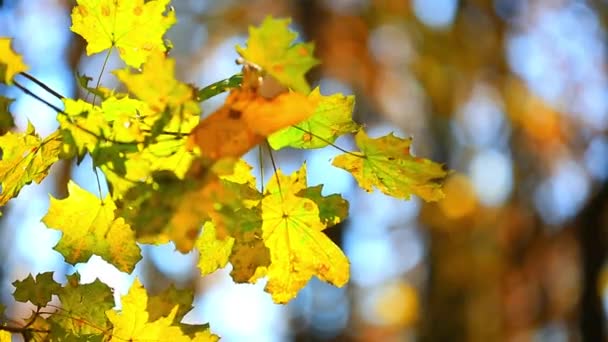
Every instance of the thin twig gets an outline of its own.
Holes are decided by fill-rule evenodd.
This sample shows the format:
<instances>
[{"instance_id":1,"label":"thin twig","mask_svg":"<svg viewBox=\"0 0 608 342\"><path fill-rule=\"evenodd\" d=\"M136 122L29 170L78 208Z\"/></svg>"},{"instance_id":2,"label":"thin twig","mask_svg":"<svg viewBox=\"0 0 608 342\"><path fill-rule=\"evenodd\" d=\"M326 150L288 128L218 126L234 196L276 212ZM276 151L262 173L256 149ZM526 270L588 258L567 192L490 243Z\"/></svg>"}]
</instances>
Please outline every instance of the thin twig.
<instances>
[{"instance_id":1,"label":"thin twig","mask_svg":"<svg viewBox=\"0 0 608 342\"><path fill-rule=\"evenodd\" d=\"M365 158L365 155L354 153L356 152L349 151L336 145L330 141L324 138L323 138L316 134L308 130L307 130L295 125L291 126L301 131L309 134L315 138L316 138L341 151L347 154L358 157L363 158Z\"/></svg>"},{"instance_id":2,"label":"thin twig","mask_svg":"<svg viewBox=\"0 0 608 342\"><path fill-rule=\"evenodd\" d=\"M66 99L65 98L65 97L44 83L33 76L26 72L20 72L19 74L23 76L36 84L60 100Z\"/></svg>"},{"instance_id":3,"label":"thin twig","mask_svg":"<svg viewBox=\"0 0 608 342\"><path fill-rule=\"evenodd\" d=\"M13 79L13 84L18 88L24 92L26 94L45 104L57 112L62 114L67 115L64 111L60 109L46 100L42 98L25 87L18 82L14 80Z\"/></svg>"}]
</instances>

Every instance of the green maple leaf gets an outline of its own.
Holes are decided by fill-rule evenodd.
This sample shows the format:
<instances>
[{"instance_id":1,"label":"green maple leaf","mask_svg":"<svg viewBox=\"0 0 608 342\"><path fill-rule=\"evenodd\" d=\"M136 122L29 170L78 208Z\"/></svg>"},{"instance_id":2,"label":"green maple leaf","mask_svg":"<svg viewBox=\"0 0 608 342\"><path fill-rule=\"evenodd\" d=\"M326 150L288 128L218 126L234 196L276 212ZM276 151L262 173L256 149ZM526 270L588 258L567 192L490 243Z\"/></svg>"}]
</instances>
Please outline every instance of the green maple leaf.
<instances>
[{"instance_id":1,"label":"green maple leaf","mask_svg":"<svg viewBox=\"0 0 608 342\"><path fill-rule=\"evenodd\" d=\"M416 157L410 154L411 139L405 139L397 137L392 134L375 139L369 138L364 131L360 130L355 137L356 143L361 152L338 155L333 162L334 166L344 169L353 175L361 188L369 192L375 187L387 195L398 198L408 199L412 193L427 201L435 201L444 197L442 187L444 180L448 173L444 166L427 159Z\"/></svg>"},{"instance_id":2,"label":"green maple leaf","mask_svg":"<svg viewBox=\"0 0 608 342\"><path fill-rule=\"evenodd\" d=\"M59 133L53 133L42 141L35 132L32 125L28 124L27 132L16 134L10 132L0 137L0 148L2 151L0 163L0 182L2 189L0 196L0 206L4 205L12 198L18 195L19 191L26 185L34 181L38 184L48 175L49 169L55 162L59 160L62 153L62 141Z\"/></svg>"},{"instance_id":3,"label":"green maple leaf","mask_svg":"<svg viewBox=\"0 0 608 342\"><path fill-rule=\"evenodd\" d=\"M178 289L172 284L166 289L159 294L148 297L147 309L149 316L149 320L152 321L156 320L162 317L170 315L173 309L177 304L179 307L174 318L174 323L178 324L183 318L192 308L192 304L194 296L192 289Z\"/></svg>"},{"instance_id":4,"label":"green maple leaf","mask_svg":"<svg viewBox=\"0 0 608 342\"><path fill-rule=\"evenodd\" d=\"M204 101L210 98L234 88L240 87L242 83L243 79L243 74L235 74L229 78L216 82L196 91L196 101L200 102Z\"/></svg>"},{"instance_id":5,"label":"green maple leaf","mask_svg":"<svg viewBox=\"0 0 608 342\"><path fill-rule=\"evenodd\" d=\"M269 16L262 23L259 28L249 27L249 38L245 47L237 46L237 52L246 60L259 66L267 73L275 78L282 84L298 92L308 94L311 90L305 78L305 74L320 61L313 57L314 43L294 43L298 34L288 29L291 19L275 19Z\"/></svg>"},{"instance_id":6,"label":"green maple leaf","mask_svg":"<svg viewBox=\"0 0 608 342\"><path fill-rule=\"evenodd\" d=\"M31 274L25 279L21 281L12 282L16 289L12 296L18 301L23 302L29 301L33 304L40 307L44 307L51 299L52 295L58 295L61 289L61 285L53 280L53 272L46 272L37 275L35 279L33 278Z\"/></svg>"},{"instance_id":7,"label":"green maple leaf","mask_svg":"<svg viewBox=\"0 0 608 342\"><path fill-rule=\"evenodd\" d=\"M75 336L94 335L99 335L110 328L110 324L105 315L105 311L114 307L114 300L112 290L98 279L91 283L87 284L79 284L79 275L76 273L67 277L68 281L58 294L61 304L63 314L50 316L48 320L53 324L60 326L66 334L71 334Z\"/></svg>"},{"instance_id":8,"label":"green maple leaf","mask_svg":"<svg viewBox=\"0 0 608 342\"><path fill-rule=\"evenodd\" d=\"M277 150L285 147L289 147L303 149L311 149L324 147L332 143L341 135L354 132L359 129L359 125L352 120L352 114L354 106L354 96L345 96L341 94L336 94L329 96L324 96L320 94L319 88L315 88L309 96L309 98L318 99L318 104L313 115L308 119L296 125L284 129L269 136L268 141L273 149Z\"/></svg>"},{"instance_id":9,"label":"green maple leaf","mask_svg":"<svg viewBox=\"0 0 608 342\"><path fill-rule=\"evenodd\" d=\"M108 195L103 201L94 195L81 188L71 180L68 184L69 197L63 200L59 200L51 197L51 202L49 210L42 220L48 227L62 232L62 237L54 248L65 257L66 262L73 264L80 262L86 262L94 253L124 272L132 272L135 265L141 258L140 249L135 242L135 234L123 218L116 218L114 214L116 206Z\"/></svg>"}]
</instances>

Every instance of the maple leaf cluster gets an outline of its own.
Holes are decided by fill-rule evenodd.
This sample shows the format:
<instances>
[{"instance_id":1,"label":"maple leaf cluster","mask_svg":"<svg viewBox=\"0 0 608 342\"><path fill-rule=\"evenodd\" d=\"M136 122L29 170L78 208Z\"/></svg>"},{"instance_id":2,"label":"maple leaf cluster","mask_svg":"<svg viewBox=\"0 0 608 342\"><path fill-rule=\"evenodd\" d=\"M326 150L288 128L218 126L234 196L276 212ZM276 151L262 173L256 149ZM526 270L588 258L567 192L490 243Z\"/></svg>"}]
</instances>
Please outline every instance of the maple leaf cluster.
<instances>
[{"instance_id":1,"label":"maple leaf cluster","mask_svg":"<svg viewBox=\"0 0 608 342\"><path fill-rule=\"evenodd\" d=\"M259 188L251 167L240 157L262 143L276 150L285 148L312 149L333 146L339 136L354 133L359 151L347 152L335 158L332 164L351 173L364 191L377 189L390 196L406 199L415 194L430 202L442 198L441 184L447 173L440 164L410 155L411 140L392 135L370 139L362 126L352 120L354 97L340 94L322 95L319 88L311 89L304 75L319 62L313 55L313 43L296 43L297 34L288 28L290 20L267 17L259 27L251 27L246 45L235 47L243 59L243 73L201 89L178 81L174 74L175 63L167 54L167 43L162 37L176 19L166 0L78 0L72 12L72 30L87 41L87 54L116 50L128 67L112 72L126 86L127 92L88 86L89 77L80 76L80 85L90 94L84 99L63 98L63 109L57 111L58 130L45 138L38 137L31 123L25 133L8 132L0 137L0 207L19 194L20 189L33 181L40 183L56 161L89 155L108 183L110 192L104 199L69 181L67 199L50 198L49 211L41 220L49 228L63 233L55 248L71 265L87 261L96 254L121 271L131 273L142 255L138 244L160 244L172 241L180 252L199 251L198 267L204 276L231 263L233 281L253 283L266 276L266 289L276 303L288 303L313 276L340 287L349 280L349 263L343 252L323 232L348 217L348 202L338 194L322 196L322 185L308 186L305 165L289 176L278 169L268 183ZM191 307L192 294L172 287L157 297L150 297L137 279L128 294L121 299L122 308L115 311L110 289L98 280L90 284L80 284L77 275L69 276L66 286L55 282L49 272L15 282L15 299L37 306L22 332L56 340L68 337L105 340L204 341L217 339L206 325L187 327L180 320ZM10 38L0 38L0 81L11 85L17 76L28 69L12 49ZM201 119L200 102L225 91L230 91L221 108ZM0 114L8 114L8 99L1 98ZM0 323L0 341L11 339ZM52 295L58 295L59 305L48 305ZM46 316L41 313L43 307L52 308Z\"/></svg>"}]
</instances>

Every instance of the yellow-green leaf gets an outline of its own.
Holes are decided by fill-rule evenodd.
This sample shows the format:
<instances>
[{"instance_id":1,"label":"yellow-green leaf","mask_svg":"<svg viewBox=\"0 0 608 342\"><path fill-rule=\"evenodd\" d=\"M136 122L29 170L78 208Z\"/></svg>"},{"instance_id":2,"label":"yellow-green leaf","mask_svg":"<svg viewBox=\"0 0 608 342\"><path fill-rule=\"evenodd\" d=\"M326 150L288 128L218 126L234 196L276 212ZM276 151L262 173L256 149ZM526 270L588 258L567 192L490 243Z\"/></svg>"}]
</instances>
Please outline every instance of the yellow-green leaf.
<instances>
[{"instance_id":1,"label":"yellow-green leaf","mask_svg":"<svg viewBox=\"0 0 608 342\"><path fill-rule=\"evenodd\" d=\"M11 45L11 39L6 37L0 37L0 83L12 84L12 80L15 75L21 72L28 70L28 67L24 63L21 56L17 54L12 50Z\"/></svg>"},{"instance_id":2,"label":"yellow-green leaf","mask_svg":"<svg viewBox=\"0 0 608 342\"><path fill-rule=\"evenodd\" d=\"M41 140L35 132L33 127L30 123L26 132L18 134L10 132L0 137L0 150L2 150L0 164L0 183L1 187L0 198L0 207L6 204L11 198L16 197L22 188L33 181L39 183L47 176L49 169L55 162L59 160L62 152L62 140L60 134L56 132Z\"/></svg>"},{"instance_id":3,"label":"yellow-green leaf","mask_svg":"<svg viewBox=\"0 0 608 342\"><path fill-rule=\"evenodd\" d=\"M154 112L159 115L164 112L166 108L178 109L180 113L174 113L177 119L185 120L192 116L197 116L201 113L199 106L195 99L195 92L192 87L175 79L174 73L175 65L175 61L167 57L162 52L153 52L149 56L140 73L129 69L117 70L113 72L127 87L130 93L134 94L137 98L147 103Z\"/></svg>"},{"instance_id":4,"label":"yellow-green leaf","mask_svg":"<svg viewBox=\"0 0 608 342\"><path fill-rule=\"evenodd\" d=\"M253 63L275 78L282 84L298 92L306 94L310 93L310 88L305 78L306 73L319 62L313 55L314 43L295 43L298 34L288 29L290 19L275 19L269 16L262 23L259 27L250 27L248 40L245 47L236 46L238 53L247 61Z\"/></svg>"},{"instance_id":5,"label":"yellow-green leaf","mask_svg":"<svg viewBox=\"0 0 608 342\"><path fill-rule=\"evenodd\" d=\"M364 131L360 130L356 136L356 143L361 151L351 154L343 154L336 157L333 162L334 166L347 170L355 177L360 187L369 192L375 187L387 195L397 198L408 199L412 193L427 201L435 201L444 197L442 187L444 180L448 173L444 166L427 159L412 156L410 152L411 139L403 139L391 134L378 138L369 138Z\"/></svg>"},{"instance_id":6,"label":"yellow-green leaf","mask_svg":"<svg viewBox=\"0 0 608 342\"><path fill-rule=\"evenodd\" d=\"M72 11L72 23L71 30L80 35L87 41L86 51L88 55L93 54L116 46L120 56L128 66L138 67L143 63L151 52L155 50L162 51L166 50L163 40L163 36L169 27L175 23L175 12L166 10L169 0L153 0L149 1L139 0L78 0Z\"/></svg>"},{"instance_id":7,"label":"yellow-green leaf","mask_svg":"<svg viewBox=\"0 0 608 342\"><path fill-rule=\"evenodd\" d=\"M316 203L319 208L319 217L322 223L328 227L333 226L343 221L348 216L349 208L349 203L338 194L333 194L329 196L323 196L322 194L323 184L312 187L308 187L300 191L296 194L298 197L302 197L310 199Z\"/></svg>"},{"instance_id":8,"label":"yellow-green leaf","mask_svg":"<svg viewBox=\"0 0 608 342\"><path fill-rule=\"evenodd\" d=\"M135 265L141 258L140 249L135 242L135 234L129 225L121 218L116 218L114 214L116 207L109 195L103 200L81 188L75 183L70 181L68 188L69 195L66 199L60 200L52 197L49 210L42 220L49 228L61 231L62 237L54 248L65 257L66 262L73 264L87 261L94 253L124 272L131 273Z\"/></svg>"},{"instance_id":9,"label":"yellow-green leaf","mask_svg":"<svg viewBox=\"0 0 608 342\"><path fill-rule=\"evenodd\" d=\"M89 335L98 335L110 327L109 323L104 312L114 307L114 299L112 290L98 279L91 283L87 284L80 284L80 276L76 273L67 277L68 282L59 293L59 299L61 303L61 311L64 315L52 315L48 320L59 325L67 332L76 336Z\"/></svg>"},{"instance_id":10,"label":"yellow-green leaf","mask_svg":"<svg viewBox=\"0 0 608 342\"><path fill-rule=\"evenodd\" d=\"M349 262L341 250L322 232L327 226L320 221L319 209L316 203L310 199L297 196L298 192L306 188L306 168L304 164L300 170L288 177L283 175L279 170L269 183L267 189L267 196L262 200L263 236L264 242L270 251L271 263L267 270L268 282L265 289L272 295L273 300L278 303L285 303L296 296L299 290L304 287L313 275L338 287L342 286L349 280Z\"/></svg>"},{"instance_id":11,"label":"yellow-green leaf","mask_svg":"<svg viewBox=\"0 0 608 342\"><path fill-rule=\"evenodd\" d=\"M247 186L239 184L234 190L237 197L243 200L241 207L224 207L219 212L223 219L225 228L225 232L218 232L227 235L226 240L230 239L233 240L231 248L231 252L228 259L232 266L231 276L235 282L240 283L246 282L253 283L260 277L264 275L267 267L270 263L270 253L262 238L262 217L260 205L259 206L261 195L257 191L251 192ZM234 187L237 184L228 182L225 185Z\"/></svg>"},{"instance_id":12,"label":"yellow-green leaf","mask_svg":"<svg viewBox=\"0 0 608 342\"><path fill-rule=\"evenodd\" d=\"M352 114L354 107L354 96L345 96L341 94L337 94L326 96L321 94L319 88L315 88L308 97L318 103L313 115L308 119L298 124L288 127L269 136L268 141L273 149L277 150L285 147L289 147L303 149L311 149L324 147L332 143L340 136L344 134L354 132L359 129L359 125L352 120Z\"/></svg>"},{"instance_id":13,"label":"yellow-green leaf","mask_svg":"<svg viewBox=\"0 0 608 342\"><path fill-rule=\"evenodd\" d=\"M231 254L234 242L234 238L228 237L222 240L217 238L214 224L210 220L203 225L202 232L196 241L196 248L200 251L199 261L197 265L200 270L202 275L210 274L226 265Z\"/></svg>"}]
</instances>

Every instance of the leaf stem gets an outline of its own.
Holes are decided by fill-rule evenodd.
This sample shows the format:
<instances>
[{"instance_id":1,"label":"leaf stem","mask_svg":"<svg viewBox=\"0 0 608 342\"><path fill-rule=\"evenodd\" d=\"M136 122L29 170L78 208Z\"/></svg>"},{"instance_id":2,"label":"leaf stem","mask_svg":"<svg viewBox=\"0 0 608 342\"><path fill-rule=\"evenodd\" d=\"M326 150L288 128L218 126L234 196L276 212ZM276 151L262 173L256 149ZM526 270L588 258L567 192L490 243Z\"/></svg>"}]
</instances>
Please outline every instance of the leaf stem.
<instances>
[{"instance_id":1,"label":"leaf stem","mask_svg":"<svg viewBox=\"0 0 608 342\"><path fill-rule=\"evenodd\" d=\"M302 128L296 125L291 126L301 131L309 134L315 138L316 138L341 151L347 154L361 158L366 158L365 155L356 153L351 151L349 151L341 147L336 145L330 141L308 130Z\"/></svg>"},{"instance_id":2,"label":"leaf stem","mask_svg":"<svg viewBox=\"0 0 608 342\"><path fill-rule=\"evenodd\" d=\"M110 56L113 49L113 46L109 48L104 60L103 64L98 77L95 88L98 89L101 81L101 78L105 70L108 61ZM94 94L93 101L92 99L92 104L94 104L96 100L97 94ZM88 93L87 96L88 98Z\"/></svg>"},{"instance_id":3,"label":"leaf stem","mask_svg":"<svg viewBox=\"0 0 608 342\"><path fill-rule=\"evenodd\" d=\"M101 202L102 207L104 204L101 187L101 184L97 168L93 162L93 170L96 178L97 186L99 194L99 198Z\"/></svg>"},{"instance_id":4,"label":"leaf stem","mask_svg":"<svg viewBox=\"0 0 608 342\"><path fill-rule=\"evenodd\" d=\"M270 145L266 139L265 144L269 153L269 155L273 169L277 182L277 184L280 196L282 201L284 201L281 187L280 180L277 173L277 168L272 151Z\"/></svg>"}]
</instances>

